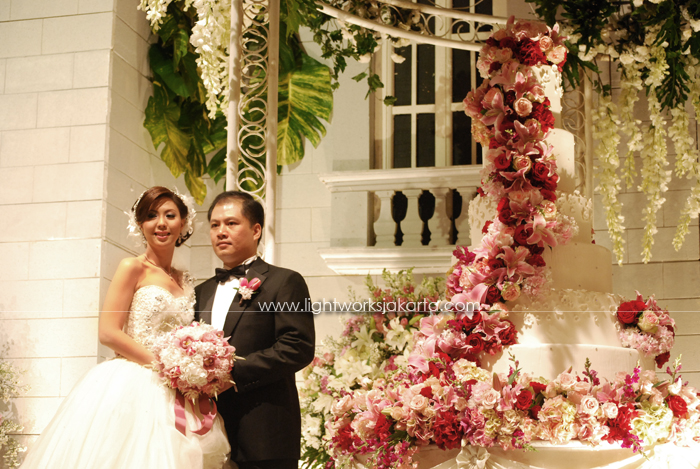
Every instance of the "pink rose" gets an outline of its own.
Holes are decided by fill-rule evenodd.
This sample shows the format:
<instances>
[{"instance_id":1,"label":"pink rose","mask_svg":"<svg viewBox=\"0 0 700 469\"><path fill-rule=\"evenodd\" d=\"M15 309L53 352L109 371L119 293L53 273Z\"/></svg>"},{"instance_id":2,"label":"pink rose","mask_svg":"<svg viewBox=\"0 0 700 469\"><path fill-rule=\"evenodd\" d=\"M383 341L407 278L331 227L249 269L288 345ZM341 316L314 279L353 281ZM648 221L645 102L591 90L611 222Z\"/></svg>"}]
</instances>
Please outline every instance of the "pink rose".
<instances>
[{"instance_id":1,"label":"pink rose","mask_svg":"<svg viewBox=\"0 0 700 469\"><path fill-rule=\"evenodd\" d=\"M644 311L640 320L637 325L643 331L653 334L657 332L659 323L659 319L653 311Z\"/></svg>"},{"instance_id":2,"label":"pink rose","mask_svg":"<svg viewBox=\"0 0 700 469\"><path fill-rule=\"evenodd\" d=\"M499 401L501 396L499 392L493 389L489 389L483 396L482 403L481 401L482 406L486 408L493 409Z\"/></svg>"},{"instance_id":3,"label":"pink rose","mask_svg":"<svg viewBox=\"0 0 700 469\"><path fill-rule=\"evenodd\" d=\"M413 411L418 412L422 412L427 406L429 401L425 396L418 394L413 397L410 402L409 406Z\"/></svg>"},{"instance_id":4,"label":"pink rose","mask_svg":"<svg viewBox=\"0 0 700 469\"><path fill-rule=\"evenodd\" d=\"M566 47L562 45L559 45L546 52L546 56L549 61L555 64L559 64L566 59L567 53Z\"/></svg>"},{"instance_id":5,"label":"pink rose","mask_svg":"<svg viewBox=\"0 0 700 469\"><path fill-rule=\"evenodd\" d=\"M406 411L401 407L391 407L387 409L384 410L387 411L388 409L389 416L396 421L398 421L406 417L407 415Z\"/></svg>"},{"instance_id":6,"label":"pink rose","mask_svg":"<svg viewBox=\"0 0 700 469\"><path fill-rule=\"evenodd\" d=\"M520 295L520 286L512 282L505 282L502 290L501 291L501 295L505 301L513 301L517 299Z\"/></svg>"},{"instance_id":7,"label":"pink rose","mask_svg":"<svg viewBox=\"0 0 700 469\"><path fill-rule=\"evenodd\" d=\"M592 416L596 413L599 407L599 403L597 399L592 396L588 395L583 397L580 403L579 407L579 411L584 414Z\"/></svg>"},{"instance_id":8,"label":"pink rose","mask_svg":"<svg viewBox=\"0 0 700 469\"><path fill-rule=\"evenodd\" d=\"M546 52L553 47L554 43L550 37L548 36L542 36L539 41L539 45L542 51Z\"/></svg>"},{"instance_id":9,"label":"pink rose","mask_svg":"<svg viewBox=\"0 0 700 469\"><path fill-rule=\"evenodd\" d=\"M527 156L517 155L513 160L513 165L517 171L521 171L522 169L524 173L529 171L532 165L531 159Z\"/></svg>"},{"instance_id":10,"label":"pink rose","mask_svg":"<svg viewBox=\"0 0 700 469\"><path fill-rule=\"evenodd\" d=\"M602 411L606 418L610 419L614 419L617 417L618 413L618 408L616 404L612 402L606 402L601 406Z\"/></svg>"},{"instance_id":11,"label":"pink rose","mask_svg":"<svg viewBox=\"0 0 700 469\"><path fill-rule=\"evenodd\" d=\"M514 109L520 117L526 117L530 115L532 111L532 102L524 97L522 97L515 101L514 105Z\"/></svg>"},{"instance_id":12,"label":"pink rose","mask_svg":"<svg viewBox=\"0 0 700 469\"><path fill-rule=\"evenodd\" d=\"M556 204L553 202L548 200L544 200L540 206L543 210L543 214L546 220L555 220L557 212Z\"/></svg>"},{"instance_id":13,"label":"pink rose","mask_svg":"<svg viewBox=\"0 0 700 469\"><path fill-rule=\"evenodd\" d=\"M559 375L555 381L562 390L566 391L573 390L574 387L577 381L575 375L571 373L564 372Z\"/></svg>"}]
</instances>

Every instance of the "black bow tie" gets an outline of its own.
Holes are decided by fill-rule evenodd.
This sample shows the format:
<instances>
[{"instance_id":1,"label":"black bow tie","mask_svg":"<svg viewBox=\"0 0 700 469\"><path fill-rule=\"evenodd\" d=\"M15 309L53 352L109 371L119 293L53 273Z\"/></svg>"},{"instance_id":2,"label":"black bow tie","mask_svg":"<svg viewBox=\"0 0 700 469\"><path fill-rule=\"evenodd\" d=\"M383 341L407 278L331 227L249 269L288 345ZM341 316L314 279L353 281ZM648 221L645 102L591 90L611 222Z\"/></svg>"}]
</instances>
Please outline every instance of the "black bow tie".
<instances>
[{"instance_id":1,"label":"black bow tie","mask_svg":"<svg viewBox=\"0 0 700 469\"><path fill-rule=\"evenodd\" d=\"M231 269L215 268L215 276L218 282L222 283L228 281L232 277L238 278L245 277L246 273L246 269L250 266L248 265L243 265L243 264Z\"/></svg>"}]
</instances>

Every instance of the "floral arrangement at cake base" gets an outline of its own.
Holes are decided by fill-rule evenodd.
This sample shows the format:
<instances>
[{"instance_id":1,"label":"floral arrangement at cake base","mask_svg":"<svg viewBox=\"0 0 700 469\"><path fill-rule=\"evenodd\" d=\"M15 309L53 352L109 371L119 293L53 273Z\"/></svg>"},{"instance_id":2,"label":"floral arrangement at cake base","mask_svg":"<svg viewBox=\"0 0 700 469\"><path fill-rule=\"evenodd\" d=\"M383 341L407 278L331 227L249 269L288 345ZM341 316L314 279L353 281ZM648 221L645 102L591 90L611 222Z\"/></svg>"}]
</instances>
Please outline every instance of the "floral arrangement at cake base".
<instances>
[{"instance_id":1,"label":"floral arrangement at cake base","mask_svg":"<svg viewBox=\"0 0 700 469\"><path fill-rule=\"evenodd\" d=\"M696 389L684 384L678 374L680 364L668 369L669 377L665 379L655 373L636 368L630 373L621 372L612 382L599 378L588 362L584 374L564 372L551 381L522 372L515 361L510 373L493 376L466 359L451 361L435 356L438 372L424 373L413 368L398 371L345 395L332 406L333 422L327 425L331 437L330 450L335 467L353 467L359 456L367 467L399 469L416 467L414 458L418 449L432 443L444 450L466 447L468 453L487 455L482 449L496 447L506 450L531 449L533 443L544 442L560 446L576 440L592 446L610 443L639 452L658 443L700 444L700 402Z\"/></svg>"},{"instance_id":2,"label":"floral arrangement at cake base","mask_svg":"<svg viewBox=\"0 0 700 469\"><path fill-rule=\"evenodd\" d=\"M344 319L344 329L339 339L326 338L316 358L304 371L304 382L300 388L303 424L302 433L302 463L305 468L323 468L334 463L328 451L330 440L327 424L333 421L332 408L346 396L398 370L407 366L409 354L413 348L413 335L418 329L420 320L439 308L444 296L444 281L440 278L424 277L418 286L414 280L412 269L395 273L383 272L382 277L385 288L375 285L371 277L367 276L366 285L369 291L369 299L365 300L365 312ZM355 294L351 292L353 299L358 300Z\"/></svg>"}]
</instances>

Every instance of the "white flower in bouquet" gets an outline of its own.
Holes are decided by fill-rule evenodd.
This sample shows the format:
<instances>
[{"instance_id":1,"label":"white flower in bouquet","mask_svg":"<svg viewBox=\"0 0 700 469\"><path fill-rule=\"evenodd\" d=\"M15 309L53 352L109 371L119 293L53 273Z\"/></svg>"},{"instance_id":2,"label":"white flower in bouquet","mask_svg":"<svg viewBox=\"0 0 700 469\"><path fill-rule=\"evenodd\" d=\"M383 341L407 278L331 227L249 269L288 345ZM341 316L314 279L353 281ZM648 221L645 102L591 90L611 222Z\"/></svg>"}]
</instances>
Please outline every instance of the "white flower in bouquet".
<instances>
[{"instance_id":1,"label":"white flower in bouquet","mask_svg":"<svg viewBox=\"0 0 700 469\"><path fill-rule=\"evenodd\" d=\"M194 400L202 394L209 397L214 397L223 390L226 383L232 383L230 375L235 359L235 348L229 345L222 332L209 325L195 322L188 326L181 326L162 336L155 345L153 351L156 356L154 367L167 386L179 391L189 399Z\"/></svg>"}]
</instances>

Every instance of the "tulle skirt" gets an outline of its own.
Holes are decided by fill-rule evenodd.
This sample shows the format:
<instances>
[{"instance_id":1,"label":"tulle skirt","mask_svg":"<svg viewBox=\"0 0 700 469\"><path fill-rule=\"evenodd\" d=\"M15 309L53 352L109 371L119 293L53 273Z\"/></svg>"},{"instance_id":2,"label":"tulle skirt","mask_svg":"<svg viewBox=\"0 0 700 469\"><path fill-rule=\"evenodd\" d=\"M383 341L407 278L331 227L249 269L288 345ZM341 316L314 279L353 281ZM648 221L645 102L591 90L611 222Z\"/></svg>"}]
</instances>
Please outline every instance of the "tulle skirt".
<instances>
[{"instance_id":1,"label":"tulle skirt","mask_svg":"<svg viewBox=\"0 0 700 469\"><path fill-rule=\"evenodd\" d=\"M21 468L26 469L136 469L221 469L226 462L230 449L221 417L217 416L212 429L202 437L188 430L197 429L196 422L190 404L186 406L188 429L186 437L175 428L175 391L163 386L155 373L135 363L122 359L115 359L98 365L87 373L66 398L59 408L56 415L30 450Z\"/></svg>"}]
</instances>

